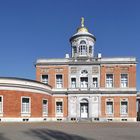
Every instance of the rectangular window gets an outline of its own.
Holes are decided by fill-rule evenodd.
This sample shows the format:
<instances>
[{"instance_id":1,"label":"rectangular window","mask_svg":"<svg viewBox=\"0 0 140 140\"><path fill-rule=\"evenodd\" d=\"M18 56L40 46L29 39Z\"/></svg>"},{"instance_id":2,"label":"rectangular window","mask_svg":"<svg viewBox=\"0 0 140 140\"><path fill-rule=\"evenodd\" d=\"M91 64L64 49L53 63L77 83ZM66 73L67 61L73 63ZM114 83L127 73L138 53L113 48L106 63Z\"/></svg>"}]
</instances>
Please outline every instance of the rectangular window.
<instances>
[{"instance_id":1,"label":"rectangular window","mask_svg":"<svg viewBox=\"0 0 140 140\"><path fill-rule=\"evenodd\" d=\"M111 101L107 101L106 104L106 114L112 115L113 113L113 102Z\"/></svg>"},{"instance_id":2,"label":"rectangular window","mask_svg":"<svg viewBox=\"0 0 140 140\"><path fill-rule=\"evenodd\" d=\"M71 88L76 88L76 78L71 78Z\"/></svg>"},{"instance_id":3,"label":"rectangular window","mask_svg":"<svg viewBox=\"0 0 140 140\"><path fill-rule=\"evenodd\" d=\"M128 102L126 101L121 101L121 114L124 115L128 114Z\"/></svg>"},{"instance_id":4,"label":"rectangular window","mask_svg":"<svg viewBox=\"0 0 140 140\"><path fill-rule=\"evenodd\" d=\"M95 77L93 79L93 87L96 88L98 87L98 79L99 78Z\"/></svg>"},{"instance_id":5,"label":"rectangular window","mask_svg":"<svg viewBox=\"0 0 140 140\"><path fill-rule=\"evenodd\" d=\"M81 88L88 88L88 77L81 77L80 80Z\"/></svg>"},{"instance_id":6,"label":"rectangular window","mask_svg":"<svg viewBox=\"0 0 140 140\"><path fill-rule=\"evenodd\" d=\"M113 74L106 74L106 87L108 88L112 88L113 86Z\"/></svg>"},{"instance_id":7,"label":"rectangular window","mask_svg":"<svg viewBox=\"0 0 140 140\"><path fill-rule=\"evenodd\" d=\"M56 88L62 88L63 86L63 84L62 75L56 75Z\"/></svg>"},{"instance_id":8,"label":"rectangular window","mask_svg":"<svg viewBox=\"0 0 140 140\"><path fill-rule=\"evenodd\" d=\"M30 114L30 98L28 97L22 97L22 113L28 114L29 112Z\"/></svg>"},{"instance_id":9,"label":"rectangular window","mask_svg":"<svg viewBox=\"0 0 140 140\"><path fill-rule=\"evenodd\" d=\"M73 53L76 54L77 53L77 49L75 45L73 48Z\"/></svg>"},{"instance_id":10,"label":"rectangular window","mask_svg":"<svg viewBox=\"0 0 140 140\"><path fill-rule=\"evenodd\" d=\"M42 82L46 84L48 84L48 75L42 75Z\"/></svg>"},{"instance_id":11,"label":"rectangular window","mask_svg":"<svg viewBox=\"0 0 140 140\"><path fill-rule=\"evenodd\" d=\"M43 106L42 104L43 115L48 115L48 101L45 99L43 99Z\"/></svg>"},{"instance_id":12,"label":"rectangular window","mask_svg":"<svg viewBox=\"0 0 140 140\"><path fill-rule=\"evenodd\" d=\"M0 113L3 113L3 100L1 95L0 98Z\"/></svg>"},{"instance_id":13,"label":"rectangular window","mask_svg":"<svg viewBox=\"0 0 140 140\"><path fill-rule=\"evenodd\" d=\"M92 54L92 46L89 46L89 53Z\"/></svg>"},{"instance_id":14,"label":"rectangular window","mask_svg":"<svg viewBox=\"0 0 140 140\"><path fill-rule=\"evenodd\" d=\"M56 104L56 114L62 114L63 112L63 102L59 101L57 101Z\"/></svg>"},{"instance_id":15,"label":"rectangular window","mask_svg":"<svg viewBox=\"0 0 140 140\"><path fill-rule=\"evenodd\" d=\"M121 87L128 87L128 74L121 74Z\"/></svg>"}]
</instances>

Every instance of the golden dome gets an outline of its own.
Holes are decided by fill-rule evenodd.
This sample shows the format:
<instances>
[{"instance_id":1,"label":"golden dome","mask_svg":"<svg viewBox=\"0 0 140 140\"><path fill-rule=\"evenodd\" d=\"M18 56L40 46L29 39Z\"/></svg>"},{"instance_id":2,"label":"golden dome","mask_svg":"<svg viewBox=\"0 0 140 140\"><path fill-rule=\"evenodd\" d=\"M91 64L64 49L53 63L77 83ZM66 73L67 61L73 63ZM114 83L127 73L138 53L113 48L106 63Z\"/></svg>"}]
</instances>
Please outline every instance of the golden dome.
<instances>
[{"instance_id":1,"label":"golden dome","mask_svg":"<svg viewBox=\"0 0 140 140\"><path fill-rule=\"evenodd\" d=\"M85 27L81 27L77 29L77 32L88 32L88 29Z\"/></svg>"}]
</instances>

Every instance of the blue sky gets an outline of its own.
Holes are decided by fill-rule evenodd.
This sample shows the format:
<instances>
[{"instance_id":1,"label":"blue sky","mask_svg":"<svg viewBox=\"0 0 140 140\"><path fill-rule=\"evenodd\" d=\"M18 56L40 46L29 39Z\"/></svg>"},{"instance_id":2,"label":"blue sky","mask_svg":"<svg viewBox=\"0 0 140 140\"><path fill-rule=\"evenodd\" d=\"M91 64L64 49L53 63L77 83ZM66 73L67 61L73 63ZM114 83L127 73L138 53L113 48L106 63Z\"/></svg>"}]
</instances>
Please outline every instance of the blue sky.
<instances>
[{"instance_id":1,"label":"blue sky","mask_svg":"<svg viewBox=\"0 0 140 140\"><path fill-rule=\"evenodd\" d=\"M34 64L37 58L63 58L65 55L65 53L70 53L71 47L69 42L69 38L75 33L78 26L80 26L80 18L83 16L85 19L85 26L88 27L89 31L95 35L97 40L96 42L95 49L96 54L101 51L103 57L116 57L120 56L124 57L131 56L135 56L139 62L140 58L140 0L68 0L70 1L62 0L0 0L0 76L10 76L27 78L31 79L35 79L35 69ZM138 64L137 69L137 89L140 89L140 64Z\"/></svg>"}]
</instances>

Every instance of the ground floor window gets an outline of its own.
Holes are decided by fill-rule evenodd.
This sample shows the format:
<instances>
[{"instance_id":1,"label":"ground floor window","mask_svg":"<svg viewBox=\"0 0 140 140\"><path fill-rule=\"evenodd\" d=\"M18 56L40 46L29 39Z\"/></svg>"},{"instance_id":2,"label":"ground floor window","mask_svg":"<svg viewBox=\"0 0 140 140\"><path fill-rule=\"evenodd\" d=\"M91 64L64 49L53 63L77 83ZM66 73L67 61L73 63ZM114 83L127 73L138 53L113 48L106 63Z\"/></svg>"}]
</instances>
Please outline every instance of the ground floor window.
<instances>
[{"instance_id":1,"label":"ground floor window","mask_svg":"<svg viewBox=\"0 0 140 140\"><path fill-rule=\"evenodd\" d=\"M113 102L111 101L107 101L106 104L106 114L111 115L113 114Z\"/></svg>"},{"instance_id":2,"label":"ground floor window","mask_svg":"<svg viewBox=\"0 0 140 140\"><path fill-rule=\"evenodd\" d=\"M42 104L43 115L48 115L48 101L45 99L43 99L43 106Z\"/></svg>"},{"instance_id":3,"label":"ground floor window","mask_svg":"<svg viewBox=\"0 0 140 140\"><path fill-rule=\"evenodd\" d=\"M3 99L1 95L0 98L0 114L3 113Z\"/></svg>"},{"instance_id":4,"label":"ground floor window","mask_svg":"<svg viewBox=\"0 0 140 140\"><path fill-rule=\"evenodd\" d=\"M63 112L63 102L61 101L57 101L56 104L56 114L62 114Z\"/></svg>"},{"instance_id":5,"label":"ground floor window","mask_svg":"<svg viewBox=\"0 0 140 140\"><path fill-rule=\"evenodd\" d=\"M23 115L24 114L29 114L30 112L30 98L28 97L22 97L22 107L21 107Z\"/></svg>"},{"instance_id":6,"label":"ground floor window","mask_svg":"<svg viewBox=\"0 0 140 140\"><path fill-rule=\"evenodd\" d=\"M128 114L128 102L126 101L121 101L121 109L120 110L122 115L124 115Z\"/></svg>"}]
</instances>

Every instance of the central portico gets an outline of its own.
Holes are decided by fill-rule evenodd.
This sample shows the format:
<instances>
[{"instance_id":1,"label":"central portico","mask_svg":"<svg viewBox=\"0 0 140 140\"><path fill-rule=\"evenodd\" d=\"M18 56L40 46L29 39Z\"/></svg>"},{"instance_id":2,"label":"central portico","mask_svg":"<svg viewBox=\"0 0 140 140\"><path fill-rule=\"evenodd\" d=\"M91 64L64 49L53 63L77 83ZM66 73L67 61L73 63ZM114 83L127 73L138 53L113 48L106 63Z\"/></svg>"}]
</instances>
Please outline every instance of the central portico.
<instances>
[{"instance_id":1,"label":"central portico","mask_svg":"<svg viewBox=\"0 0 140 140\"><path fill-rule=\"evenodd\" d=\"M70 120L77 120L86 119L95 120L99 119L100 113L100 95L95 95L84 93L86 94L78 94L78 93L74 95L70 94L68 96L68 115Z\"/></svg>"}]
</instances>

